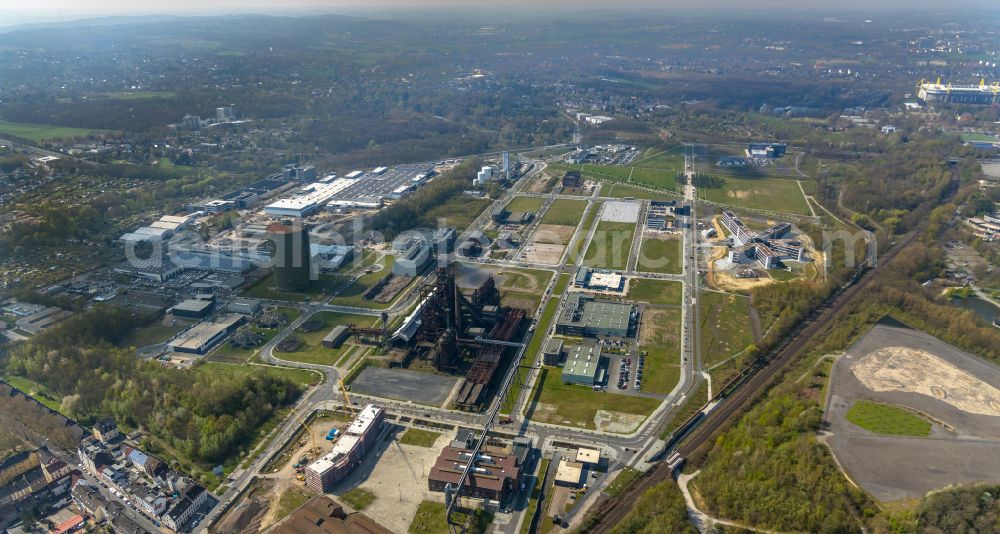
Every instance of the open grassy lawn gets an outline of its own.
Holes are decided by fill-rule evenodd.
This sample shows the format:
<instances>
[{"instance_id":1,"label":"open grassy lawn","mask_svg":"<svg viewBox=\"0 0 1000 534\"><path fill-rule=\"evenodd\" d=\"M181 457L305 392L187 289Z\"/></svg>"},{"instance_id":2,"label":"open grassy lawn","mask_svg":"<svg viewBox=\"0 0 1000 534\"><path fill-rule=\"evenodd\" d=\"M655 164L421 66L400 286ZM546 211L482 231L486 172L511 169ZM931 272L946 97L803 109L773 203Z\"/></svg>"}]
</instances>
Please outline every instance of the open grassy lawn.
<instances>
[{"instance_id":1,"label":"open grassy lawn","mask_svg":"<svg viewBox=\"0 0 1000 534\"><path fill-rule=\"evenodd\" d=\"M749 315L749 299L744 296L714 292L702 292L700 299L701 354L705 365L715 364L746 349L753 341Z\"/></svg>"},{"instance_id":2,"label":"open grassy lawn","mask_svg":"<svg viewBox=\"0 0 1000 534\"><path fill-rule=\"evenodd\" d=\"M666 169L676 172L684 170L684 155L682 146L678 146L664 151L658 150L643 158L635 161L631 164L637 167L649 168Z\"/></svg>"},{"instance_id":3,"label":"open grassy lawn","mask_svg":"<svg viewBox=\"0 0 1000 534\"><path fill-rule=\"evenodd\" d=\"M524 355L524 361L518 371L520 380L512 383L508 391L504 411L508 412L520 395L527 380L529 371L527 366L533 366L542 345L546 337L546 333L550 327L558 309L559 299L553 296L547 303L532 334Z\"/></svg>"},{"instance_id":4,"label":"open grassy lawn","mask_svg":"<svg viewBox=\"0 0 1000 534\"><path fill-rule=\"evenodd\" d=\"M363 299L364 292L371 287L387 274L391 273L395 258L393 255L385 255L379 264L383 266L382 269L361 275L356 281L349 286L345 288L330 301L333 304L374 309L382 309L390 306L390 304L384 304Z\"/></svg>"},{"instance_id":5,"label":"open grassy lawn","mask_svg":"<svg viewBox=\"0 0 1000 534\"><path fill-rule=\"evenodd\" d=\"M851 407L846 416L849 421L865 429L877 434L911 436L928 436L932 426L929 421L903 408L864 400L859 400Z\"/></svg>"},{"instance_id":6,"label":"open grassy lawn","mask_svg":"<svg viewBox=\"0 0 1000 534\"><path fill-rule=\"evenodd\" d=\"M151 325L135 329L121 345L125 347L135 347L139 348L158 343L164 342L183 330L191 324L183 321L179 321L174 325L164 325L159 322Z\"/></svg>"},{"instance_id":7,"label":"open grassy lawn","mask_svg":"<svg viewBox=\"0 0 1000 534\"><path fill-rule=\"evenodd\" d=\"M659 200L668 200L672 198L677 198L666 194L640 189L622 184L615 184L611 185L606 185L602 191L601 196L623 199L624 198L640 199Z\"/></svg>"},{"instance_id":8,"label":"open grassy lawn","mask_svg":"<svg viewBox=\"0 0 1000 534\"><path fill-rule=\"evenodd\" d=\"M577 233L577 239L567 259L575 264L580 264L584 259L581 255L582 249L586 242L586 237L596 218L601 208L601 202L594 202L583 223Z\"/></svg>"},{"instance_id":9,"label":"open grassy lawn","mask_svg":"<svg viewBox=\"0 0 1000 534\"><path fill-rule=\"evenodd\" d=\"M661 394L667 394L675 387L680 378L680 348L681 314L680 309L647 308L643 319L644 327L652 331L645 341L645 345L640 348L646 352L644 373L642 384L642 391Z\"/></svg>"},{"instance_id":10,"label":"open grassy lawn","mask_svg":"<svg viewBox=\"0 0 1000 534\"><path fill-rule=\"evenodd\" d=\"M487 198L473 198L459 193L446 202L432 209L425 214L424 219L431 222L435 222L441 218L447 219L445 225L455 227L459 233L463 231L493 202Z\"/></svg>"},{"instance_id":11,"label":"open grassy lawn","mask_svg":"<svg viewBox=\"0 0 1000 534\"><path fill-rule=\"evenodd\" d=\"M768 274L774 279L780 281L790 281L798 278L800 276L796 272L783 269L769 269Z\"/></svg>"},{"instance_id":12,"label":"open grassy lawn","mask_svg":"<svg viewBox=\"0 0 1000 534\"><path fill-rule=\"evenodd\" d=\"M638 415L647 415L653 412L660 403L659 399L629 396L594 390L589 387L562 383L560 368L547 368L541 370L533 396L532 419L541 422L566 425L582 428L596 429L595 420L598 410L606 410ZM538 405L545 405L544 410Z\"/></svg>"},{"instance_id":13,"label":"open grassy lawn","mask_svg":"<svg viewBox=\"0 0 1000 534\"><path fill-rule=\"evenodd\" d=\"M548 284L553 274L551 271L522 268L506 268L499 272L503 279L502 288L516 291L539 292L543 291Z\"/></svg>"},{"instance_id":14,"label":"open grassy lawn","mask_svg":"<svg viewBox=\"0 0 1000 534\"><path fill-rule=\"evenodd\" d=\"M336 497L339 498L338 499L358 511L363 510L375 500L375 495L369 491L361 488L355 488Z\"/></svg>"},{"instance_id":15,"label":"open grassy lawn","mask_svg":"<svg viewBox=\"0 0 1000 534\"><path fill-rule=\"evenodd\" d=\"M583 260L586 265L597 268L622 269L626 267L631 249L633 236L637 224L620 222L600 221Z\"/></svg>"},{"instance_id":16,"label":"open grassy lawn","mask_svg":"<svg viewBox=\"0 0 1000 534\"><path fill-rule=\"evenodd\" d=\"M139 100L157 98L172 98L176 96L175 92L163 91L122 91L124 92L100 93L94 96L119 100Z\"/></svg>"},{"instance_id":17,"label":"open grassy lawn","mask_svg":"<svg viewBox=\"0 0 1000 534\"><path fill-rule=\"evenodd\" d=\"M568 285L569 279L569 273L562 273L560 277L555 286L553 290L553 295L557 296L562 295L565 291Z\"/></svg>"},{"instance_id":18,"label":"open grassy lawn","mask_svg":"<svg viewBox=\"0 0 1000 534\"><path fill-rule=\"evenodd\" d=\"M725 185L720 188L698 188L699 198L718 203L772 211L810 215L808 206L796 181L792 180L760 178L742 178L731 176L725 176Z\"/></svg>"},{"instance_id":19,"label":"open grassy lawn","mask_svg":"<svg viewBox=\"0 0 1000 534\"><path fill-rule=\"evenodd\" d=\"M506 205L506 209L512 212L529 212L534 213L538 211L543 204L545 199L541 197L520 196L516 196Z\"/></svg>"},{"instance_id":20,"label":"open grassy lawn","mask_svg":"<svg viewBox=\"0 0 1000 534\"><path fill-rule=\"evenodd\" d=\"M680 305L682 297L682 283L668 280L633 279L629 281L628 299L646 302L651 304L672 305Z\"/></svg>"},{"instance_id":21,"label":"open grassy lawn","mask_svg":"<svg viewBox=\"0 0 1000 534\"><path fill-rule=\"evenodd\" d=\"M620 472L612 483L605 489L605 493L612 497L616 496L620 493L629 485L643 473L635 468L627 467Z\"/></svg>"},{"instance_id":22,"label":"open grassy lawn","mask_svg":"<svg viewBox=\"0 0 1000 534\"><path fill-rule=\"evenodd\" d=\"M681 257L681 246L682 240L678 237L665 238L653 237L644 238L640 247L640 255L637 262L637 271L673 274L682 274L683 267Z\"/></svg>"},{"instance_id":23,"label":"open grassy lawn","mask_svg":"<svg viewBox=\"0 0 1000 534\"><path fill-rule=\"evenodd\" d=\"M275 515L275 519L278 520L285 518L315 495L313 491L303 487L293 485L284 491L279 498Z\"/></svg>"},{"instance_id":24,"label":"open grassy lawn","mask_svg":"<svg viewBox=\"0 0 1000 534\"><path fill-rule=\"evenodd\" d=\"M242 292L242 296L259 299L301 302L308 300L324 300L333 290L341 285L345 280L342 276L334 275L320 275L319 279L312 282L311 286L307 291L299 292L288 292L280 291L272 287L272 280L273 274L269 274Z\"/></svg>"},{"instance_id":25,"label":"open grassy lawn","mask_svg":"<svg viewBox=\"0 0 1000 534\"><path fill-rule=\"evenodd\" d=\"M262 334L263 337L260 345L246 349L233 346L228 340L220 344L207 358L211 361L216 361L226 363L243 363L248 361L259 351L261 347L267 343L278 333L278 329L263 328L255 326L250 326L252 331Z\"/></svg>"},{"instance_id":26,"label":"open grassy lawn","mask_svg":"<svg viewBox=\"0 0 1000 534\"><path fill-rule=\"evenodd\" d=\"M564 164L550 165L550 169L558 168L560 173L570 169L579 170L586 179L605 182L642 185L674 192L677 188L675 175L677 171L683 168L682 162L679 168L674 168L632 165L628 166L580 164ZM654 161L653 165L657 165Z\"/></svg>"},{"instance_id":27,"label":"open grassy lawn","mask_svg":"<svg viewBox=\"0 0 1000 534\"><path fill-rule=\"evenodd\" d=\"M50 140L59 139L65 139L79 137L85 137L91 134L99 132L99 130L65 127L39 124L21 123L5 121L0 121L0 136L9 136L16 137L38 143Z\"/></svg>"},{"instance_id":28,"label":"open grassy lawn","mask_svg":"<svg viewBox=\"0 0 1000 534\"><path fill-rule=\"evenodd\" d=\"M582 200L555 199L546 211L541 221L541 224L563 225L576 227L580 223L588 201Z\"/></svg>"},{"instance_id":29,"label":"open grassy lawn","mask_svg":"<svg viewBox=\"0 0 1000 534\"><path fill-rule=\"evenodd\" d=\"M372 316L348 314L333 312L317 312L309 320L317 320L323 323L323 327L307 333L298 329L292 334L303 341L304 345L294 352L283 352L275 350L275 356L281 359L292 361L325 365L334 365L347 352L353 349L354 345L345 343L335 350L323 346L322 341L334 326L352 324L366 327L375 324L378 318Z\"/></svg>"},{"instance_id":30,"label":"open grassy lawn","mask_svg":"<svg viewBox=\"0 0 1000 534\"><path fill-rule=\"evenodd\" d=\"M191 372L199 373L232 375L249 374L253 372L262 370L268 373L290 379L292 381L304 386L316 383L320 381L321 377L319 373L305 369L297 369L258 365L235 365L216 362L205 362L194 367Z\"/></svg>"},{"instance_id":31,"label":"open grassy lawn","mask_svg":"<svg viewBox=\"0 0 1000 534\"><path fill-rule=\"evenodd\" d=\"M432 447L437 438L440 437L441 433L414 428L408 428L399 441L403 444L413 445L427 448Z\"/></svg>"},{"instance_id":32,"label":"open grassy lawn","mask_svg":"<svg viewBox=\"0 0 1000 534\"><path fill-rule=\"evenodd\" d=\"M647 186L659 189L672 190L676 190L676 173L681 169L661 169L655 168L633 167L631 177L627 183Z\"/></svg>"},{"instance_id":33,"label":"open grassy lawn","mask_svg":"<svg viewBox=\"0 0 1000 534\"><path fill-rule=\"evenodd\" d=\"M446 507L444 503L433 501L422 501L408 529L409 534L447 534L451 532L446 519ZM472 511L456 507L452 515L452 519L458 522L464 522L471 519L469 529L462 531L470 534L482 534L486 532L493 519L492 514L482 510Z\"/></svg>"},{"instance_id":34,"label":"open grassy lawn","mask_svg":"<svg viewBox=\"0 0 1000 534\"><path fill-rule=\"evenodd\" d=\"M7 376L2 379L9 384L37 400L47 407L53 410L59 411L62 400L61 396L51 391L46 387L27 378L16 376Z\"/></svg>"}]
</instances>

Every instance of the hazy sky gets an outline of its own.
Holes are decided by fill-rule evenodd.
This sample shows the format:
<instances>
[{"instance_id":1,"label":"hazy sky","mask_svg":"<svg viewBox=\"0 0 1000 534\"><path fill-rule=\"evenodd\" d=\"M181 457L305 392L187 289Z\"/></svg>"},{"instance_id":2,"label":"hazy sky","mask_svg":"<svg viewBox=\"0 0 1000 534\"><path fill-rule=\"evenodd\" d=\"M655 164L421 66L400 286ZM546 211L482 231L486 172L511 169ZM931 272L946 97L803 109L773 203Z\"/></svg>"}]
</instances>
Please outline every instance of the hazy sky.
<instances>
[{"instance_id":1,"label":"hazy sky","mask_svg":"<svg viewBox=\"0 0 1000 534\"><path fill-rule=\"evenodd\" d=\"M744 11L759 8L774 8L809 9L826 12L845 9L876 10L882 12L895 9L911 11L915 9L987 9L996 12L1000 4L992 0L950 0L944 4L939 0L803 0L617 0L610 2L606 0L317 0L26 0L0 0L0 26L8 26L21 23L65 20L108 15L165 14L185 15L196 14L227 14L252 12L283 13L291 14L304 11L326 11L439 8L506 10L540 9L553 10L577 9L666 8L680 8L697 9L731 7Z\"/></svg>"}]
</instances>

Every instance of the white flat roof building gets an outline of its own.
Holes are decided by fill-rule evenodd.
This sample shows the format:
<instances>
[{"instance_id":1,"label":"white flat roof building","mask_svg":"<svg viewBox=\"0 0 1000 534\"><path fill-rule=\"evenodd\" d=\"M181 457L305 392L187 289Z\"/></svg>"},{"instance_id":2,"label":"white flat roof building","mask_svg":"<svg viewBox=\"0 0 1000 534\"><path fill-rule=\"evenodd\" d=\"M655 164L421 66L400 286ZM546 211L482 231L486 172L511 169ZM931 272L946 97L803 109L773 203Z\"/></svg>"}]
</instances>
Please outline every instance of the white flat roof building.
<instances>
[{"instance_id":1,"label":"white flat roof building","mask_svg":"<svg viewBox=\"0 0 1000 534\"><path fill-rule=\"evenodd\" d=\"M182 226L187 225L194 221L196 217L193 215L187 215L179 216L169 215L165 215L160 217L159 221L166 222L176 223Z\"/></svg>"},{"instance_id":2,"label":"white flat roof building","mask_svg":"<svg viewBox=\"0 0 1000 534\"><path fill-rule=\"evenodd\" d=\"M592 272L588 282L588 288L601 289L620 290L622 286L622 275L617 273Z\"/></svg>"},{"instance_id":3,"label":"white flat roof building","mask_svg":"<svg viewBox=\"0 0 1000 534\"><path fill-rule=\"evenodd\" d=\"M362 410L358 414L347 428L346 431L347 434L362 435L366 433L378 416L380 409L373 405L369 404Z\"/></svg>"},{"instance_id":4,"label":"white flat roof building","mask_svg":"<svg viewBox=\"0 0 1000 534\"><path fill-rule=\"evenodd\" d=\"M600 450L585 448L579 448L577 454L576 461L585 465L596 465L600 463Z\"/></svg>"},{"instance_id":5,"label":"white flat roof building","mask_svg":"<svg viewBox=\"0 0 1000 534\"><path fill-rule=\"evenodd\" d=\"M279 200L266 206L265 213L271 216L279 216L302 217L308 215L324 205L335 195L353 184L356 180L348 178L341 178L329 183L313 183L306 187L306 191L296 196Z\"/></svg>"},{"instance_id":6,"label":"white flat roof building","mask_svg":"<svg viewBox=\"0 0 1000 534\"><path fill-rule=\"evenodd\" d=\"M601 217L602 221L630 223L637 223L640 210L640 203L629 201L606 201L603 206Z\"/></svg>"}]
</instances>

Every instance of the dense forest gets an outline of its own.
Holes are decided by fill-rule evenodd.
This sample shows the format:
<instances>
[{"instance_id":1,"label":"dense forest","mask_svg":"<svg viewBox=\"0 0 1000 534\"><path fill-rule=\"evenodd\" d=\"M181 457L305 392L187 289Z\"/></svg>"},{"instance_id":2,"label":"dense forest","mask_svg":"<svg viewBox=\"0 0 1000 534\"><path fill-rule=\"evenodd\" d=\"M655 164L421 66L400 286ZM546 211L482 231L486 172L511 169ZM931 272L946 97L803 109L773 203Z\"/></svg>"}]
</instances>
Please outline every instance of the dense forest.
<instances>
[{"instance_id":1,"label":"dense forest","mask_svg":"<svg viewBox=\"0 0 1000 534\"><path fill-rule=\"evenodd\" d=\"M197 462L219 463L249 444L259 426L274 414L277 409L292 402L302 392L296 384L261 370L244 375L220 375L164 368L160 363L138 359L132 350L116 348L137 324L137 319L115 308L99 307L74 316L40 336L12 350L4 363L5 373L30 378L63 397L61 411L85 422L110 415L128 428L139 428L155 436L187 458Z\"/></svg>"},{"instance_id":2,"label":"dense forest","mask_svg":"<svg viewBox=\"0 0 1000 534\"><path fill-rule=\"evenodd\" d=\"M637 501L633 509L615 527L615 532L630 534L657 534L661 533L682 534L694 534L698 532L689 521L683 496L673 480L658 484L642 495Z\"/></svg>"},{"instance_id":3,"label":"dense forest","mask_svg":"<svg viewBox=\"0 0 1000 534\"><path fill-rule=\"evenodd\" d=\"M709 456L707 465L692 482L714 515L748 525L782 531L804 531L818 533L838 533L861 532L859 518L873 512L873 506L864 493L852 486L837 469L826 447L818 442L814 434L821 424L822 413L816 403L805 400L792 391L782 391L772 396L742 417L738 426L719 438Z\"/></svg>"}]
</instances>

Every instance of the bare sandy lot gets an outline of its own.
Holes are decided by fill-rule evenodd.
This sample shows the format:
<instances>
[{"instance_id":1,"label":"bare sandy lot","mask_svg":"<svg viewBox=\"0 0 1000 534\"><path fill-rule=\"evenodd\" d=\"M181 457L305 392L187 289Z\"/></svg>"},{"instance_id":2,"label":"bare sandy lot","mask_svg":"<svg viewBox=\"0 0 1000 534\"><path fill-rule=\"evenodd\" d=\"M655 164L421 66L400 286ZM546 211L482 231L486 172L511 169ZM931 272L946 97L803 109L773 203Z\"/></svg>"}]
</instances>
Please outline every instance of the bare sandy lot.
<instances>
[{"instance_id":1,"label":"bare sandy lot","mask_svg":"<svg viewBox=\"0 0 1000 534\"><path fill-rule=\"evenodd\" d=\"M561 225L540 224L532 234L529 240L524 246L523 259L528 262L555 265L559 263L565 249L575 232L576 228L571 226Z\"/></svg>"},{"instance_id":2,"label":"bare sandy lot","mask_svg":"<svg viewBox=\"0 0 1000 534\"><path fill-rule=\"evenodd\" d=\"M452 435L446 432L439 437L430 448L400 444L397 438L404 432L402 428L396 427L380 441L376 450L368 454L363 465L332 491L335 496L359 487L375 494L375 500L363 512L393 532L406 532L420 503L425 500L441 500L443 494L429 492L427 481L429 473L440 451L450 440Z\"/></svg>"},{"instance_id":3,"label":"bare sandy lot","mask_svg":"<svg viewBox=\"0 0 1000 534\"><path fill-rule=\"evenodd\" d=\"M827 441L838 461L850 477L878 500L891 501L921 497L927 492L947 485L979 482L1000 483L1000 409L1000 368L922 332L891 324L880 324L851 347L833 366L825 416L832 432ZM846 419L846 413L860 399L905 407L924 415L933 423L930 436L920 437L879 435L858 427Z\"/></svg>"}]
</instances>

